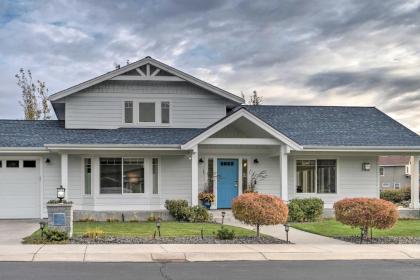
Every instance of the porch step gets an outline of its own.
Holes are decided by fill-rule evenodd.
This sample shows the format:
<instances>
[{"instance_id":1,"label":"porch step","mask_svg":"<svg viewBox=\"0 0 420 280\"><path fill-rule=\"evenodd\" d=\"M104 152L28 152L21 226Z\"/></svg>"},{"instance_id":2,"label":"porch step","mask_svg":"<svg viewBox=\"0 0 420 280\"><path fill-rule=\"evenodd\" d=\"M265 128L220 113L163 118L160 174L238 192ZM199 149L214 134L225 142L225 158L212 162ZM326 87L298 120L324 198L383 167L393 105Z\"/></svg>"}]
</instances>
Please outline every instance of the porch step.
<instances>
[{"instance_id":1,"label":"porch step","mask_svg":"<svg viewBox=\"0 0 420 280\"><path fill-rule=\"evenodd\" d=\"M213 218L214 222L219 223L223 222L222 221L222 212L226 213L225 214L224 219L225 224L227 221L227 223L238 222L233 215L232 211L229 209L225 209L227 210L210 210L210 212L213 216Z\"/></svg>"}]
</instances>

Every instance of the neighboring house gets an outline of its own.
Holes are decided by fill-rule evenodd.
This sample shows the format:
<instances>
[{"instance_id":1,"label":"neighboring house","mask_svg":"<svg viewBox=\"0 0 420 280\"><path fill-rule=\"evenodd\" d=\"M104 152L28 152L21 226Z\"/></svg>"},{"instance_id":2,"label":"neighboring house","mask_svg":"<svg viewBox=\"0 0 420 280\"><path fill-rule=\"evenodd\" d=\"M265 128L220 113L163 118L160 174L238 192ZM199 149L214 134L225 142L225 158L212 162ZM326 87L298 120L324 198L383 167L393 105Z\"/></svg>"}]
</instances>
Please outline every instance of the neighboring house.
<instances>
[{"instance_id":1,"label":"neighboring house","mask_svg":"<svg viewBox=\"0 0 420 280\"><path fill-rule=\"evenodd\" d=\"M390 189L411 188L411 171L410 156L380 156L378 162L380 169L380 183L381 189Z\"/></svg>"},{"instance_id":2,"label":"neighboring house","mask_svg":"<svg viewBox=\"0 0 420 280\"><path fill-rule=\"evenodd\" d=\"M46 216L45 202L56 198L56 188L61 185L66 188L67 199L73 201L76 211L145 211L162 210L166 199L185 199L194 205L199 203L197 196L200 191L211 190L217 195L213 208L230 208L232 199L256 183L255 191L281 196L285 201L299 197L319 197L324 200L326 208L331 208L334 202L345 197L379 197L379 179L378 156L388 154L416 155L412 177L417 178L420 149L420 137L377 109L370 107L294 106L243 106L244 99L146 56L141 60L51 95L50 100L58 120L42 121L0 120L0 218L37 218ZM418 183L417 179L417 199L413 199L413 206L418 208ZM254 178L263 171L266 179Z\"/></svg>"}]
</instances>

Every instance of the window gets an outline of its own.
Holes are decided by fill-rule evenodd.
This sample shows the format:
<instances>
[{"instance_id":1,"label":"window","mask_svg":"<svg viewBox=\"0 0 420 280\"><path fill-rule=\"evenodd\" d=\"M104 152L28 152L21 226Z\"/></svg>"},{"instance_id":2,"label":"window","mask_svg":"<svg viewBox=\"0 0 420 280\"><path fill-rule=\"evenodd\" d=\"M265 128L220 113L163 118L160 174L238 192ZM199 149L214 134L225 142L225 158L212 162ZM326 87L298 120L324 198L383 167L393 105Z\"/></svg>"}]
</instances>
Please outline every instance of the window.
<instances>
[{"instance_id":1,"label":"window","mask_svg":"<svg viewBox=\"0 0 420 280\"><path fill-rule=\"evenodd\" d=\"M146 103L139 103L139 122L146 122L153 123L156 121L155 110L155 103L153 102L148 102Z\"/></svg>"},{"instance_id":2,"label":"window","mask_svg":"<svg viewBox=\"0 0 420 280\"><path fill-rule=\"evenodd\" d=\"M9 168L19 168L19 161L17 160L7 160L6 163L6 167Z\"/></svg>"},{"instance_id":3,"label":"window","mask_svg":"<svg viewBox=\"0 0 420 280\"><path fill-rule=\"evenodd\" d=\"M246 159L242 159L242 192L245 193L248 189L248 160Z\"/></svg>"},{"instance_id":4,"label":"window","mask_svg":"<svg viewBox=\"0 0 420 280\"><path fill-rule=\"evenodd\" d=\"M400 185L401 187L400 183L394 183L394 188L396 189L400 189Z\"/></svg>"},{"instance_id":5,"label":"window","mask_svg":"<svg viewBox=\"0 0 420 280\"><path fill-rule=\"evenodd\" d=\"M169 124L170 122L170 106L169 102L161 102L161 123L164 124Z\"/></svg>"},{"instance_id":6,"label":"window","mask_svg":"<svg viewBox=\"0 0 420 280\"><path fill-rule=\"evenodd\" d=\"M389 183L382 183L382 187L384 188L388 188L392 185Z\"/></svg>"},{"instance_id":7,"label":"window","mask_svg":"<svg viewBox=\"0 0 420 280\"><path fill-rule=\"evenodd\" d=\"M123 162L123 176L124 178L123 193L144 193L145 186L144 181L144 159L140 158L125 158Z\"/></svg>"},{"instance_id":8,"label":"window","mask_svg":"<svg viewBox=\"0 0 420 280\"><path fill-rule=\"evenodd\" d=\"M91 194L92 177L91 170L91 159L89 158L85 158L84 161L84 194L89 195Z\"/></svg>"},{"instance_id":9,"label":"window","mask_svg":"<svg viewBox=\"0 0 420 280\"><path fill-rule=\"evenodd\" d=\"M133 123L133 102L131 101L125 101L124 104L124 118L125 123Z\"/></svg>"},{"instance_id":10,"label":"window","mask_svg":"<svg viewBox=\"0 0 420 280\"><path fill-rule=\"evenodd\" d=\"M324 159L322 160L297 160L296 165L296 183L297 181L296 192L299 193L336 193L336 180L337 182L336 174L337 172L336 167L337 163L336 160Z\"/></svg>"},{"instance_id":11,"label":"window","mask_svg":"<svg viewBox=\"0 0 420 280\"><path fill-rule=\"evenodd\" d=\"M379 171L380 175L380 176L384 176L384 167L380 167Z\"/></svg>"},{"instance_id":12,"label":"window","mask_svg":"<svg viewBox=\"0 0 420 280\"><path fill-rule=\"evenodd\" d=\"M34 160L24 160L23 163L23 167L26 168L36 168L36 161Z\"/></svg>"},{"instance_id":13,"label":"window","mask_svg":"<svg viewBox=\"0 0 420 280\"><path fill-rule=\"evenodd\" d=\"M214 162L213 158L209 158L207 162L208 163L207 172L207 179L208 191L212 193L213 193L214 187Z\"/></svg>"},{"instance_id":14,"label":"window","mask_svg":"<svg viewBox=\"0 0 420 280\"><path fill-rule=\"evenodd\" d=\"M152 159L152 163L153 187L153 194L158 194L159 192L158 185L159 187L159 160L158 158L154 158Z\"/></svg>"},{"instance_id":15,"label":"window","mask_svg":"<svg viewBox=\"0 0 420 280\"><path fill-rule=\"evenodd\" d=\"M122 160L121 158L100 158L100 194L120 194L122 191Z\"/></svg>"}]
</instances>

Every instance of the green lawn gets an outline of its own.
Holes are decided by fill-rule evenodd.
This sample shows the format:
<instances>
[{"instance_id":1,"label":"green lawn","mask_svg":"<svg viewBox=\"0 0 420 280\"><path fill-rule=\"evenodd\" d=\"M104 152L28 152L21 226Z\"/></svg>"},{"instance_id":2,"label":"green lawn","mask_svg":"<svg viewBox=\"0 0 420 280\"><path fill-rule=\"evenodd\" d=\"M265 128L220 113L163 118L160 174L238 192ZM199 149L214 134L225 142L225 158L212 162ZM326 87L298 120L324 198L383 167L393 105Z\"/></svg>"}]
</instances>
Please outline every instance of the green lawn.
<instances>
[{"instance_id":1,"label":"green lawn","mask_svg":"<svg viewBox=\"0 0 420 280\"><path fill-rule=\"evenodd\" d=\"M128 237L152 237L155 231L156 227L154 222L125 223L117 222L75 222L73 232L74 236L83 236L86 232L94 230L102 230L105 236ZM168 237L199 236L201 235L201 229L203 229L203 236L214 236L217 230L221 228L221 224L207 223L193 223L171 222L161 222L161 237ZM241 237L246 236L255 236L255 232L243 228L225 225L224 227L235 231L235 236ZM23 239L29 241L40 238L40 230L38 230L30 236Z\"/></svg>"},{"instance_id":2,"label":"green lawn","mask_svg":"<svg viewBox=\"0 0 420 280\"><path fill-rule=\"evenodd\" d=\"M356 236L360 235L360 229L354 229L349 226L344 225L332 219L327 219L319 222L309 223L301 223L291 224L292 227L305 231L325 236L333 237L346 236ZM373 229L373 237L381 237L392 236L396 237L401 236L409 236L420 237L420 220L399 220L395 226L391 229L387 230L379 230Z\"/></svg>"}]
</instances>

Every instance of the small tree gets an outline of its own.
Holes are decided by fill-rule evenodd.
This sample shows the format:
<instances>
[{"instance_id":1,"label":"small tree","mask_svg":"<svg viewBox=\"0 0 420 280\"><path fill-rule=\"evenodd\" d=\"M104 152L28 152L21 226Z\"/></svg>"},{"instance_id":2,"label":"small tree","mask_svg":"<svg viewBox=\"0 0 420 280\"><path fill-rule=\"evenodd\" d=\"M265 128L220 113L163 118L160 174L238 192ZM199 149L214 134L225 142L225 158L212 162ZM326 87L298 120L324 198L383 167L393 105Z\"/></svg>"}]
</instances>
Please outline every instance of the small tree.
<instances>
[{"instance_id":1,"label":"small tree","mask_svg":"<svg viewBox=\"0 0 420 280\"><path fill-rule=\"evenodd\" d=\"M246 100L245 101L246 104L251 105L261 105L263 101L263 97L262 96L258 96L258 94L256 90L254 90L251 96L250 96L248 101ZM241 95L243 99L247 99L246 98L244 93L242 92L241 91Z\"/></svg>"},{"instance_id":2,"label":"small tree","mask_svg":"<svg viewBox=\"0 0 420 280\"><path fill-rule=\"evenodd\" d=\"M232 211L235 218L249 225L257 226L257 237L260 237L260 225L273 225L286 223L288 215L288 209L286 204L278 197L271 195L267 195L255 193L247 193L237 197L233 202L232 207Z\"/></svg>"},{"instance_id":3,"label":"small tree","mask_svg":"<svg viewBox=\"0 0 420 280\"><path fill-rule=\"evenodd\" d=\"M334 207L336 220L344 224L352 226L352 227L361 229L361 243L363 238L368 235L369 229L385 229L392 228L398 220L398 211L395 205L391 202L375 198L352 198L350 199L345 199L335 202Z\"/></svg>"},{"instance_id":4,"label":"small tree","mask_svg":"<svg viewBox=\"0 0 420 280\"><path fill-rule=\"evenodd\" d=\"M25 71L22 67L15 76L17 80L17 85L21 88L22 94L22 99L19 103L22 107L24 111L24 115L26 120L50 119L50 108L48 102L48 90L44 82L39 80L35 83L32 79L32 74L30 70Z\"/></svg>"}]
</instances>

